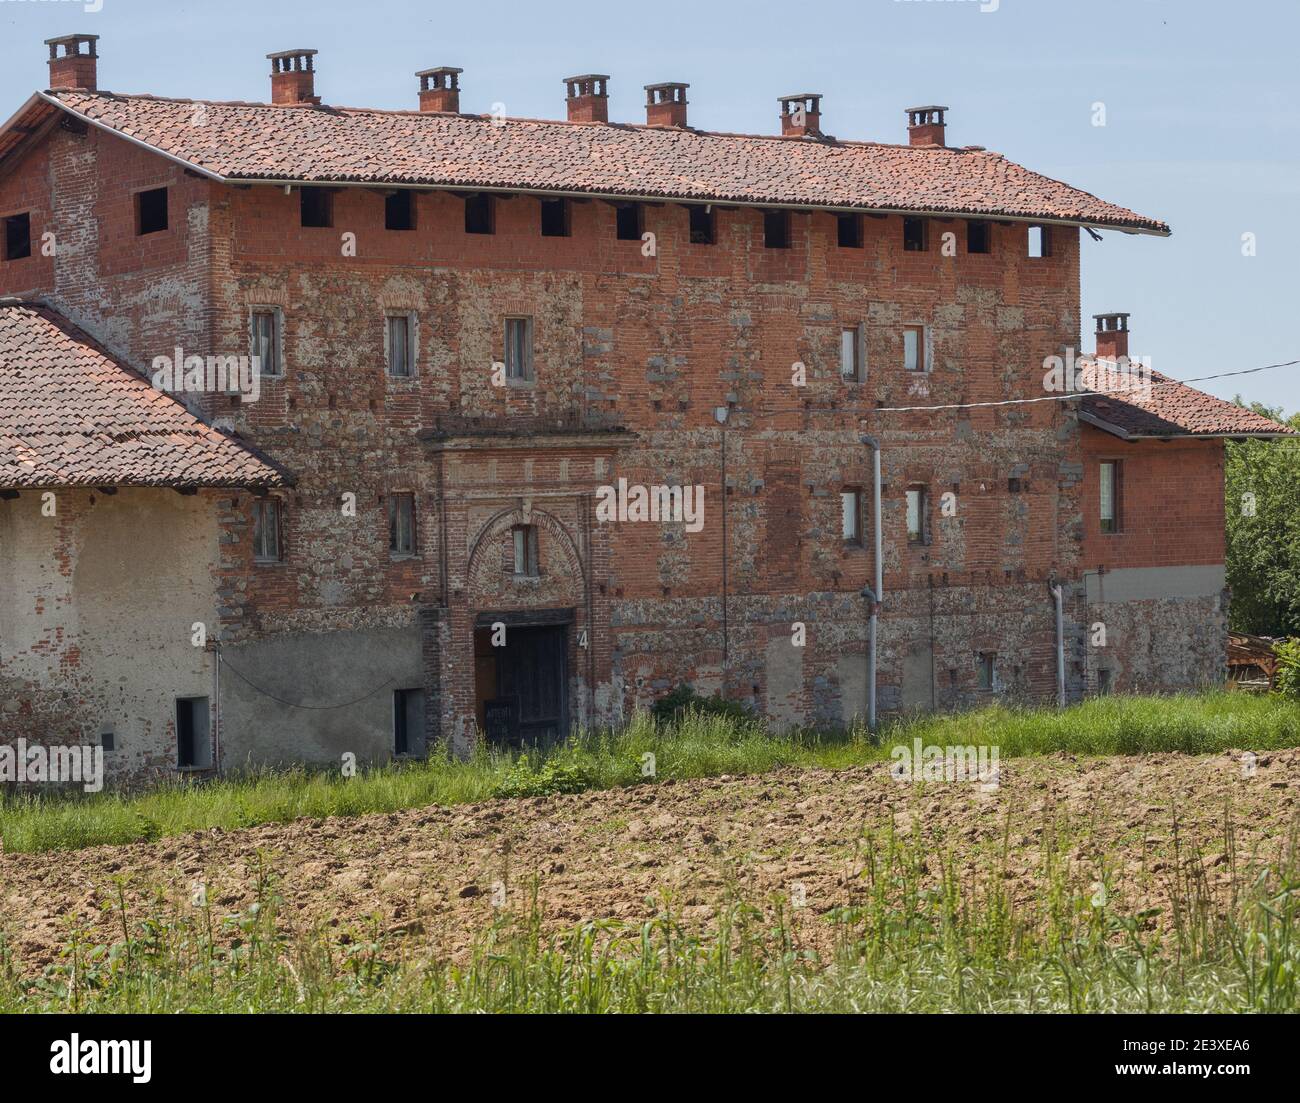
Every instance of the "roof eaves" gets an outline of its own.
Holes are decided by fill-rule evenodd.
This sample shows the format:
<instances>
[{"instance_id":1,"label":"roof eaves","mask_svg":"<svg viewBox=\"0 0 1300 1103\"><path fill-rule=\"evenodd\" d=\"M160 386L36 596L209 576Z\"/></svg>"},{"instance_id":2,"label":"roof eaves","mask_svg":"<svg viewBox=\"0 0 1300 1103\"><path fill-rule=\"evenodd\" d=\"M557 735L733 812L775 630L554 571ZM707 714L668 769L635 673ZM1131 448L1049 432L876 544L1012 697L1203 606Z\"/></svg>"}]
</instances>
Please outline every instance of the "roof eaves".
<instances>
[{"instance_id":1,"label":"roof eaves","mask_svg":"<svg viewBox=\"0 0 1300 1103\"><path fill-rule=\"evenodd\" d=\"M220 174L196 163L177 156L74 109L49 92L36 92L36 96L56 106L76 118L100 130L114 135L140 148L144 149L213 181L224 183L232 182Z\"/></svg>"}]
</instances>

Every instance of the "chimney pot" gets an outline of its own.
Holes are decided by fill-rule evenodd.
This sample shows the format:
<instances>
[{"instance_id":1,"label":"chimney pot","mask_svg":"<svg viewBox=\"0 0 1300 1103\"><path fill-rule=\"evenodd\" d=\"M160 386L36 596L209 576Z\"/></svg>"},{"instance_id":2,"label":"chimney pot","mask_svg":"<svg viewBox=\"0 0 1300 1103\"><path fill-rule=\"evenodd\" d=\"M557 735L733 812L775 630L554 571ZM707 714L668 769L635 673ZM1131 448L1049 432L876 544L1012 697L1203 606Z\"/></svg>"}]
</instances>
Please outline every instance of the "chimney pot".
<instances>
[{"instance_id":1,"label":"chimney pot","mask_svg":"<svg viewBox=\"0 0 1300 1103\"><path fill-rule=\"evenodd\" d=\"M1096 355L1098 359L1113 360L1128 356L1129 348L1128 340L1129 332L1129 313L1111 313L1094 315L1096 323Z\"/></svg>"},{"instance_id":2,"label":"chimney pot","mask_svg":"<svg viewBox=\"0 0 1300 1103\"><path fill-rule=\"evenodd\" d=\"M949 108L945 106L929 105L907 108L908 122L909 144L913 146L944 146L946 135L945 115Z\"/></svg>"},{"instance_id":3,"label":"chimney pot","mask_svg":"<svg viewBox=\"0 0 1300 1103\"><path fill-rule=\"evenodd\" d=\"M567 88L567 117L570 122L587 122L608 123L608 104L607 83L610 78L606 75L593 74L563 78Z\"/></svg>"},{"instance_id":4,"label":"chimney pot","mask_svg":"<svg viewBox=\"0 0 1300 1103\"><path fill-rule=\"evenodd\" d=\"M312 49L295 49L265 55L272 61L272 103L276 105L319 104L321 99L314 94L314 58L319 51Z\"/></svg>"},{"instance_id":5,"label":"chimney pot","mask_svg":"<svg viewBox=\"0 0 1300 1103\"><path fill-rule=\"evenodd\" d=\"M783 136L821 136L820 119L820 101L823 95L819 93L801 93L778 97L781 108L781 132Z\"/></svg>"},{"instance_id":6,"label":"chimney pot","mask_svg":"<svg viewBox=\"0 0 1300 1103\"><path fill-rule=\"evenodd\" d=\"M440 112L459 113L459 76L464 70L460 68L445 66L420 71L415 74L420 80L419 107L421 112Z\"/></svg>"},{"instance_id":7,"label":"chimney pot","mask_svg":"<svg viewBox=\"0 0 1300 1103\"><path fill-rule=\"evenodd\" d=\"M647 125L659 127L687 127L687 107L686 90L690 84L672 82L644 85L647 96L646 106L647 118Z\"/></svg>"},{"instance_id":8,"label":"chimney pot","mask_svg":"<svg viewBox=\"0 0 1300 1103\"><path fill-rule=\"evenodd\" d=\"M69 89L97 91L97 45L98 35L74 34L44 40L49 49L49 86L50 90ZM84 44L86 51L80 50Z\"/></svg>"}]
</instances>

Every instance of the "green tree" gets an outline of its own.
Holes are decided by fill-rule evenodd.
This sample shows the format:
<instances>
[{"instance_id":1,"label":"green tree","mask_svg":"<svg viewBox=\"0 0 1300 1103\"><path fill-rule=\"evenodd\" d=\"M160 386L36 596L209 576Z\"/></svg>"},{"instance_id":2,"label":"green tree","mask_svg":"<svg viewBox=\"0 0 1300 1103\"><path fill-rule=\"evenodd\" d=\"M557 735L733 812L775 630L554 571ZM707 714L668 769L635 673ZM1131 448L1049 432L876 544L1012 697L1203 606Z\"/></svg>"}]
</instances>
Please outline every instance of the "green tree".
<instances>
[{"instance_id":1,"label":"green tree","mask_svg":"<svg viewBox=\"0 0 1300 1103\"><path fill-rule=\"evenodd\" d=\"M1230 623L1233 630L1269 636L1300 636L1300 440L1227 442L1225 463L1226 501L1227 580L1232 592ZM1300 431L1300 412L1283 422L1282 411L1256 403L1247 404L1236 398L1237 403Z\"/></svg>"}]
</instances>

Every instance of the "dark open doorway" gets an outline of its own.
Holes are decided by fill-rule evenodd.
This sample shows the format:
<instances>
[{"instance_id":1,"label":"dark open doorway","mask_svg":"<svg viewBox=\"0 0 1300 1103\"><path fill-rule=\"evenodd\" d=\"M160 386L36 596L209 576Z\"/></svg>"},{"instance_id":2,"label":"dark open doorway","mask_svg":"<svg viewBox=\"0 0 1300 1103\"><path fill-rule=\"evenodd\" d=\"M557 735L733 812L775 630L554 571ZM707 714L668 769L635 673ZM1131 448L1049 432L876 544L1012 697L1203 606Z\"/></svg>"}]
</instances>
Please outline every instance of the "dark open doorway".
<instances>
[{"instance_id":1,"label":"dark open doorway","mask_svg":"<svg viewBox=\"0 0 1300 1103\"><path fill-rule=\"evenodd\" d=\"M504 630L504 643L493 646L494 630L490 625L475 628L475 693L478 724L492 747L544 746L568 736L568 626L564 624L508 624Z\"/></svg>"}]
</instances>

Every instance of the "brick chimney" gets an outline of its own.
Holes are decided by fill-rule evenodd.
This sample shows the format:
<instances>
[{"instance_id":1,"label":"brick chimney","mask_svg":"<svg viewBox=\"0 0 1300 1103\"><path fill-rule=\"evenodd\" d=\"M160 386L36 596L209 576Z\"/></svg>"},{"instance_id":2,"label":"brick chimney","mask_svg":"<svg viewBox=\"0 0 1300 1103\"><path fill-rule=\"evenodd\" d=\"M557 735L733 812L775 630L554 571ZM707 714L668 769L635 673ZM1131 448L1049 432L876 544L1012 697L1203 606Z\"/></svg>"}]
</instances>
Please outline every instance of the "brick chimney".
<instances>
[{"instance_id":1,"label":"brick chimney","mask_svg":"<svg viewBox=\"0 0 1300 1103\"><path fill-rule=\"evenodd\" d=\"M1096 328L1096 354L1099 359L1114 360L1128 356L1129 348L1128 340L1129 334L1128 320L1130 315L1126 313L1095 314Z\"/></svg>"},{"instance_id":2,"label":"brick chimney","mask_svg":"<svg viewBox=\"0 0 1300 1103\"><path fill-rule=\"evenodd\" d=\"M929 105L907 108L909 144L913 146L945 146L945 114L948 108L944 106Z\"/></svg>"},{"instance_id":3,"label":"brick chimney","mask_svg":"<svg viewBox=\"0 0 1300 1103\"><path fill-rule=\"evenodd\" d=\"M686 90L690 84L666 82L644 86L647 96L646 108L647 116L647 125L659 127L687 127L687 107Z\"/></svg>"},{"instance_id":4,"label":"brick chimney","mask_svg":"<svg viewBox=\"0 0 1300 1103\"><path fill-rule=\"evenodd\" d=\"M589 122L608 123L607 75L589 74L564 78L567 89L567 117L570 122Z\"/></svg>"},{"instance_id":5,"label":"brick chimney","mask_svg":"<svg viewBox=\"0 0 1300 1103\"><path fill-rule=\"evenodd\" d=\"M49 39L44 42L49 48L49 86L50 90L69 89L92 91L97 89L97 35L74 34ZM82 52L83 44L87 49Z\"/></svg>"},{"instance_id":6,"label":"brick chimney","mask_svg":"<svg viewBox=\"0 0 1300 1103\"><path fill-rule=\"evenodd\" d=\"M318 51L311 49L296 49L266 55L273 65L271 77L272 93L272 103L278 105L307 104L320 104L320 98L314 94L314 57Z\"/></svg>"},{"instance_id":7,"label":"brick chimney","mask_svg":"<svg viewBox=\"0 0 1300 1103\"><path fill-rule=\"evenodd\" d=\"M785 136L821 136L820 121L820 102L822 94L803 93L778 97L781 108L781 133Z\"/></svg>"},{"instance_id":8,"label":"brick chimney","mask_svg":"<svg viewBox=\"0 0 1300 1103\"><path fill-rule=\"evenodd\" d=\"M458 77L464 70L460 68L444 66L421 71L415 74L420 80L419 108L421 112L438 112L459 113L459 88Z\"/></svg>"}]
</instances>

